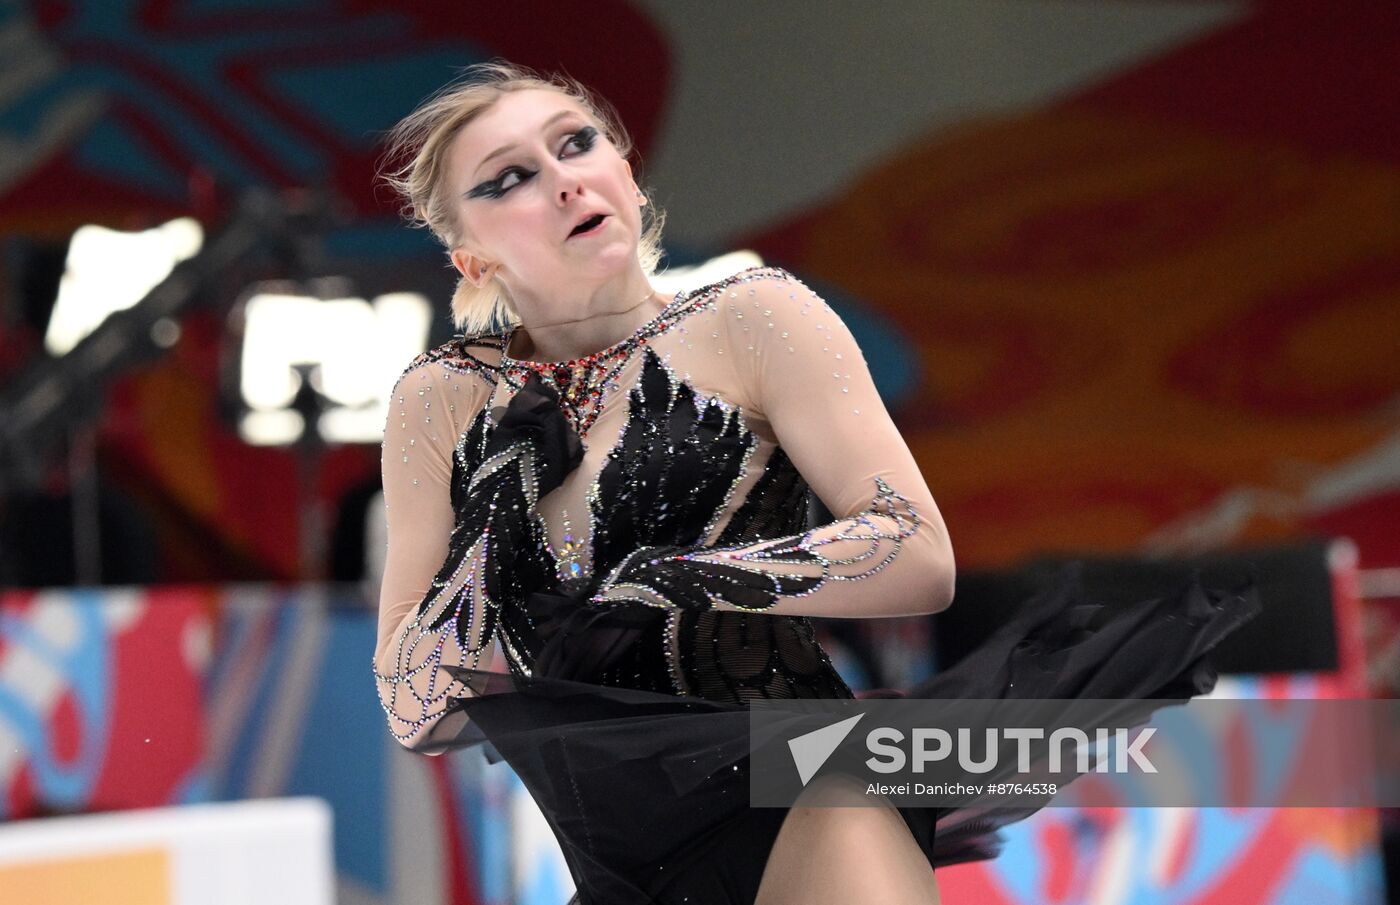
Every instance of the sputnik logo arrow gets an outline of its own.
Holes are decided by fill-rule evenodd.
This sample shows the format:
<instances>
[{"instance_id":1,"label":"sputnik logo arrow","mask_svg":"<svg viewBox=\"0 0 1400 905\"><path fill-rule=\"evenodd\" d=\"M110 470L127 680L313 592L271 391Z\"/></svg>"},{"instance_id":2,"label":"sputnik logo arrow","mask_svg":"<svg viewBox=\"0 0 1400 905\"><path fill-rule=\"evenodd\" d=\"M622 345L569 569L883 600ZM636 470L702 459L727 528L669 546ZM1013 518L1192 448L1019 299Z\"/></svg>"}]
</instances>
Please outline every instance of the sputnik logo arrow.
<instances>
[{"instance_id":1,"label":"sputnik logo arrow","mask_svg":"<svg viewBox=\"0 0 1400 905\"><path fill-rule=\"evenodd\" d=\"M789 740L788 744L803 786L812 778L865 714L861 713L854 716L817 730L802 735Z\"/></svg>"}]
</instances>

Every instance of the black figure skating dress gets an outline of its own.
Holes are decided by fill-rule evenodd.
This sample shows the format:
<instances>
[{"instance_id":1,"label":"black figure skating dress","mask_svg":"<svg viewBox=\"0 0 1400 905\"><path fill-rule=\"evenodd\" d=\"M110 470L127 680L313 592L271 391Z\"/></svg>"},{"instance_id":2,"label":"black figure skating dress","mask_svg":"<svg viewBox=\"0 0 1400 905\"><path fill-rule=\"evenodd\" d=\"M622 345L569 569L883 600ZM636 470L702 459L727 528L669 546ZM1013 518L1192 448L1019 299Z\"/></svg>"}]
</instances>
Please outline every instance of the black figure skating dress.
<instances>
[{"instance_id":1,"label":"black figure skating dress","mask_svg":"<svg viewBox=\"0 0 1400 905\"><path fill-rule=\"evenodd\" d=\"M952 580L948 542L930 490L877 395L860 350L835 312L801 282L777 268L755 268L679 296L627 340L583 359L553 364L513 360L510 332L460 338L415 359L395 387L382 451L389 537L375 666L376 683L394 734L409 747L431 753L486 742L517 771L553 827L584 905L632 903L752 903L785 810L748 808L748 703L765 699L853 697L817 642L810 616L869 618L934 612L947 602ZM1255 610L1253 598L1191 589L1177 596L1110 610L1081 602L1068 582L1026 603L1021 614L957 667L903 694L931 698L1184 698L1209 690L1215 679L1202 655ZM932 866L993 856L997 826L1026 815L900 809ZM808 525L809 490L835 515L829 524ZM483 661L495 641L505 663Z\"/></svg>"}]
</instances>

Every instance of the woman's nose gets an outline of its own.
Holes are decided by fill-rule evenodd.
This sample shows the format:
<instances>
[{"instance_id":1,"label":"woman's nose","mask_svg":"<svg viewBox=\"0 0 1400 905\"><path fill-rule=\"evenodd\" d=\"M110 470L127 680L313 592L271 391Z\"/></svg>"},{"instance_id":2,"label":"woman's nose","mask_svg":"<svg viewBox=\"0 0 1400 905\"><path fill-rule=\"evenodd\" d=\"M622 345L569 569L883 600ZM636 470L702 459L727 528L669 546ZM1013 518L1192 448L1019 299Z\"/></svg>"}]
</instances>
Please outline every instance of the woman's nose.
<instances>
[{"instance_id":1,"label":"woman's nose","mask_svg":"<svg viewBox=\"0 0 1400 905\"><path fill-rule=\"evenodd\" d=\"M571 196L578 196L584 193L582 185L576 178L571 179L566 178L560 181L557 195L560 206L566 206L570 203Z\"/></svg>"},{"instance_id":2,"label":"woman's nose","mask_svg":"<svg viewBox=\"0 0 1400 905\"><path fill-rule=\"evenodd\" d=\"M549 168L555 189L555 197L560 206L566 206L572 196L584 194L584 188L577 174L573 173L566 163L561 161L553 161Z\"/></svg>"}]
</instances>

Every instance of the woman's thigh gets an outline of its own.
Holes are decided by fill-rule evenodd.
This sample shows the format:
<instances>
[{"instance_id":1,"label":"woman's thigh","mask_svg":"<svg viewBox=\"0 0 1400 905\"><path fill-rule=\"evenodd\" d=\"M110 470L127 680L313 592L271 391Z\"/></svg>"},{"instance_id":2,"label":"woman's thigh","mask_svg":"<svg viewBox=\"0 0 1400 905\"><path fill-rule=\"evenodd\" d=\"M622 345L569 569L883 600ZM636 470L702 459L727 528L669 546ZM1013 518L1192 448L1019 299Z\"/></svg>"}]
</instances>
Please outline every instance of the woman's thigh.
<instances>
[{"instance_id":1,"label":"woman's thigh","mask_svg":"<svg viewBox=\"0 0 1400 905\"><path fill-rule=\"evenodd\" d=\"M898 811L884 799L877 807L870 804L862 788L840 777L811 784L786 816L768 857L755 905L834 905L853 902L863 905L937 905L939 898L933 871Z\"/></svg>"}]
</instances>

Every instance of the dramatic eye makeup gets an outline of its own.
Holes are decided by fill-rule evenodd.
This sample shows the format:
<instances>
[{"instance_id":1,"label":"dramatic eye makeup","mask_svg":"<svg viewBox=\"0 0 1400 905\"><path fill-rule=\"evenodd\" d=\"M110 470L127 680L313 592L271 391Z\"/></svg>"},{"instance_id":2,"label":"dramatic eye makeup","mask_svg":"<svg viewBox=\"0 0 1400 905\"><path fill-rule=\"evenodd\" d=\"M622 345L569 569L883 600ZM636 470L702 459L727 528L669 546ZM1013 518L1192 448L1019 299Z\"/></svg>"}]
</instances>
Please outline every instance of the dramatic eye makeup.
<instances>
[{"instance_id":1,"label":"dramatic eye makeup","mask_svg":"<svg viewBox=\"0 0 1400 905\"><path fill-rule=\"evenodd\" d=\"M471 189L464 194L465 199L489 198L494 199L500 198L513 188L533 178L537 171L519 166L513 165L505 168L493 179L481 183ZM559 154L564 155L568 148L572 145L577 147L576 154L586 153L593 148L598 137L598 130L590 125L585 125L566 135Z\"/></svg>"}]
</instances>

